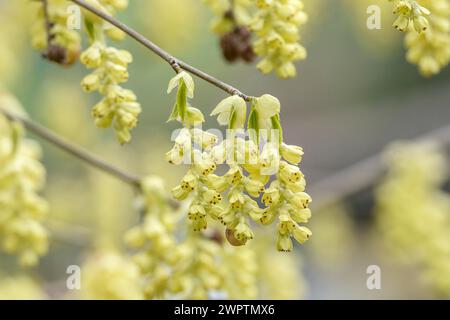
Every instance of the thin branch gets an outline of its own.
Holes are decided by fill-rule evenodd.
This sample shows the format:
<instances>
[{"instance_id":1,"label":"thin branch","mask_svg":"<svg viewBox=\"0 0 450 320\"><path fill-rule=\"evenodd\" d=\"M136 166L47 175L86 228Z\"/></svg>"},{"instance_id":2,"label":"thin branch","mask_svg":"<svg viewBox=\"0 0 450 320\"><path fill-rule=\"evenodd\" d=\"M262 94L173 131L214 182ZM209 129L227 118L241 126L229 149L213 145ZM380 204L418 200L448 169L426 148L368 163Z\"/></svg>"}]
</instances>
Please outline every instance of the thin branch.
<instances>
[{"instance_id":1,"label":"thin branch","mask_svg":"<svg viewBox=\"0 0 450 320\"><path fill-rule=\"evenodd\" d=\"M140 188L140 181L139 177L118 168L95 155L63 138L46 128L36 123L29 119L6 110L0 107L0 112L4 114L8 118L22 123L26 129L70 154L79 159L91 165L96 168L109 174L138 189Z\"/></svg>"},{"instance_id":2,"label":"thin branch","mask_svg":"<svg viewBox=\"0 0 450 320\"><path fill-rule=\"evenodd\" d=\"M70 0L105 20L121 30L140 43L166 61L176 72L180 72L180 68L191 73L217 87L231 95L238 95L247 101L251 101L251 97L243 93L234 87L180 60L170 54L158 46L141 34L125 24L117 20L113 17L89 4L83 0Z\"/></svg>"},{"instance_id":3,"label":"thin branch","mask_svg":"<svg viewBox=\"0 0 450 320\"><path fill-rule=\"evenodd\" d=\"M314 184L309 188L308 192L313 196L315 208L325 207L339 200L351 195L372 185L383 172L385 168L382 158L382 154L376 154L366 159L356 163ZM418 137L414 140L419 141L433 140L444 146L450 145L450 124L432 131Z\"/></svg>"}]
</instances>

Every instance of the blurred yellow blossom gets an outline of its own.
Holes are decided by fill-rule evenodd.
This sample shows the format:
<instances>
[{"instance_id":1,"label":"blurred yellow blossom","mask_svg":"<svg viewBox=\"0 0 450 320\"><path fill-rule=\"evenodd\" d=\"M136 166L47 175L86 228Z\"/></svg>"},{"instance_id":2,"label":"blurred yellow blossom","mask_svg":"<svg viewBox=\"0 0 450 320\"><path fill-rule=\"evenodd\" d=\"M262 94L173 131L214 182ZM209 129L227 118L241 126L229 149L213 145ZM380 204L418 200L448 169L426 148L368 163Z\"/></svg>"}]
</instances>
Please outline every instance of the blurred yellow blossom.
<instances>
[{"instance_id":1,"label":"blurred yellow blossom","mask_svg":"<svg viewBox=\"0 0 450 320\"><path fill-rule=\"evenodd\" d=\"M32 1L29 5L33 7L34 11L33 23L31 27L32 46L39 50L44 50L43 55L51 61L64 65L73 65L78 59L81 48L81 38L77 30L68 26L68 20L71 14L69 7L73 3L65 0L47 0L47 12L42 1Z\"/></svg>"},{"instance_id":2,"label":"blurred yellow blossom","mask_svg":"<svg viewBox=\"0 0 450 320\"><path fill-rule=\"evenodd\" d=\"M406 262L417 265L422 272L423 278L436 292L444 297L449 297L450 291L450 195L440 189L441 185L448 177L448 160L444 153L433 142L403 143L399 142L391 146L386 153L386 161L388 165L388 170L387 174L376 191L376 209L378 228L389 248Z\"/></svg>"},{"instance_id":3,"label":"blurred yellow blossom","mask_svg":"<svg viewBox=\"0 0 450 320\"><path fill-rule=\"evenodd\" d=\"M344 203L338 202L318 210L312 222L313 228L318 231L310 243L313 256L315 257L321 266L325 268L329 267L333 268L337 265L344 262L350 257L354 243L355 243L353 222L349 216L349 211Z\"/></svg>"},{"instance_id":4,"label":"blurred yellow blossom","mask_svg":"<svg viewBox=\"0 0 450 320\"><path fill-rule=\"evenodd\" d=\"M48 232L42 224L48 211L48 203L38 195L45 182L45 169L39 161L41 157L41 149L37 143L24 137L24 130L21 124L12 122L0 113L0 249L6 253L18 255L20 264L24 266L32 266L37 264L40 256L44 255L48 249ZM16 99L8 94L0 92L0 108L24 116L24 112Z\"/></svg>"},{"instance_id":5,"label":"blurred yellow blossom","mask_svg":"<svg viewBox=\"0 0 450 320\"><path fill-rule=\"evenodd\" d=\"M421 74L425 76L432 76L440 72L441 69L447 66L450 60L450 2L446 0L419 0L418 2L427 8L431 12L427 18L429 22L427 30L418 34L412 26L408 28L405 40L405 44L407 48L407 60L412 63L417 65Z\"/></svg>"},{"instance_id":6,"label":"blurred yellow blossom","mask_svg":"<svg viewBox=\"0 0 450 320\"><path fill-rule=\"evenodd\" d=\"M80 298L84 299L101 300L135 300L143 298L142 291L140 285L139 271L135 264L127 257L122 255L114 250L110 249L99 249L89 256L81 268L82 272Z\"/></svg>"},{"instance_id":7,"label":"blurred yellow blossom","mask_svg":"<svg viewBox=\"0 0 450 320\"><path fill-rule=\"evenodd\" d=\"M271 243L269 234L265 232L257 235L262 239L256 246L256 263L258 267L257 271L258 287L258 296L260 299L291 300L304 299L307 292L307 285L306 280L303 275L301 259L300 255L294 253L290 254L274 251Z\"/></svg>"},{"instance_id":8,"label":"blurred yellow blossom","mask_svg":"<svg viewBox=\"0 0 450 320\"><path fill-rule=\"evenodd\" d=\"M9 276L5 276L0 274L0 300L42 300L48 298L37 281L26 275Z\"/></svg>"},{"instance_id":9,"label":"blurred yellow blossom","mask_svg":"<svg viewBox=\"0 0 450 320\"><path fill-rule=\"evenodd\" d=\"M137 102L137 98L133 91L122 87L121 85L129 80L128 66L133 60L131 53L125 50L120 50L108 44L106 38L108 36L114 40L122 40L122 32L115 32L116 29L98 17L91 13L84 11L85 23L90 45L87 49L82 52L79 60L89 69L94 70L82 79L81 84L82 88L87 92L99 92L103 98L92 108L92 114L95 119L96 125L101 128L106 128L113 126L118 140L121 144L128 143L131 139L131 130L137 125L138 117L141 112L141 105ZM88 0L96 7L113 15L118 11L124 10L128 6L128 1Z\"/></svg>"}]
</instances>

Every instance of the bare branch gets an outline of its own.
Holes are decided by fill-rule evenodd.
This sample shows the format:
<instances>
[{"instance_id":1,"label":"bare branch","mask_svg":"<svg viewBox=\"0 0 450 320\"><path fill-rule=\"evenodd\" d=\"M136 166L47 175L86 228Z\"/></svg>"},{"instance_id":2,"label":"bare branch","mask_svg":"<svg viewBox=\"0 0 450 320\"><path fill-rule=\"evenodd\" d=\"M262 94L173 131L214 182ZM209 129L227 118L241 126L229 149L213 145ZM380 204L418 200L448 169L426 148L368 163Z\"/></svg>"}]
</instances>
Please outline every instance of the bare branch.
<instances>
[{"instance_id":1,"label":"bare branch","mask_svg":"<svg viewBox=\"0 0 450 320\"><path fill-rule=\"evenodd\" d=\"M79 146L74 144L62 137L56 134L50 130L36 123L31 120L4 109L0 107L0 112L4 114L8 119L22 123L26 129L70 154L79 159L109 174L138 189L140 189L140 178L134 175L116 167Z\"/></svg>"}]
</instances>

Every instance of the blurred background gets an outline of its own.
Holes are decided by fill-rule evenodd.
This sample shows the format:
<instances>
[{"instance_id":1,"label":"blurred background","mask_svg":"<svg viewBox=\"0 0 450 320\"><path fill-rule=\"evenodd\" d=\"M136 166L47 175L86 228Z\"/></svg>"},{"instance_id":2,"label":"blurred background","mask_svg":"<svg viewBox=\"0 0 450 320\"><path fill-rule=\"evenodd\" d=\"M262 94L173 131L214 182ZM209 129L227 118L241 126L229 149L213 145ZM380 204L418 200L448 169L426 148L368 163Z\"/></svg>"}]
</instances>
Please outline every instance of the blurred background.
<instances>
[{"instance_id":1,"label":"blurred background","mask_svg":"<svg viewBox=\"0 0 450 320\"><path fill-rule=\"evenodd\" d=\"M209 29L211 14L200 0L133 0L128 10L118 17L176 56L254 96L270 93L280 99L282 106L281 118L287 143L303 146L305 153L302 168L312 189L318 193L314 186L335 173L370 156L380 153L393 141L415 138L450 123L450 67L431 79L420 77L416 67L406 62L402 35L390 27L394 18L387 0L304 0L310 19L302 32L309 57L298 65L298 78L286 80L260 74L254 66L241 63L231 65L223 61L217 37ZM140 175L163 174L168 187L174 187L184 172L165 163L164 153L171 148L170 134L177 124L166 123L174 98L165 94L168 81L174 72L160 59L129 39L116 45L132 52L135 60L130 67L130 79L125 87L134 89L143 108L138 127L134 130L132 143L120 147L111 130L96 129L90 115L91 106L99 99L96 95L83 93L78 83L87 72L81 64L66 69L47 62L29 45L27 16L9 4L13 1L0 0L0 18L4 27L0 29L0 81L3 87L17 96L33 119L117 165ZM375 222L373 188L369 186L329 206L316 209L313 203L312 238L304 246L295 248L296 259L302 260L298 273L303 275L304 299L427 299L445 297L442 293L437 294L423 279L420 266L398 260L386 246ZM31 280L41 286L28 285L29 296L43 288L47 297L62 298L67 265L81 264L93 247L103 240L122 248L123 233L138 220L138 213L133 210L133 194L129 187L88 167L41 140L48 179L44 195L50 202L49 224L53 233L49 252L33 270L20 271L13 258L0 254L0 292L17 291L21 284ZM226 94L198 79L194 105L208 114ZM367 6L378 3L383 9L381 30L366 29ZM367 290L367 268L372 264L381 268L381 290ZM214 119L209 119L205 127L215 127ZM24 272L33 279L21 278ZM16 277L14 282L8 282L9 277Z\"/></svg>"}]
</instances>

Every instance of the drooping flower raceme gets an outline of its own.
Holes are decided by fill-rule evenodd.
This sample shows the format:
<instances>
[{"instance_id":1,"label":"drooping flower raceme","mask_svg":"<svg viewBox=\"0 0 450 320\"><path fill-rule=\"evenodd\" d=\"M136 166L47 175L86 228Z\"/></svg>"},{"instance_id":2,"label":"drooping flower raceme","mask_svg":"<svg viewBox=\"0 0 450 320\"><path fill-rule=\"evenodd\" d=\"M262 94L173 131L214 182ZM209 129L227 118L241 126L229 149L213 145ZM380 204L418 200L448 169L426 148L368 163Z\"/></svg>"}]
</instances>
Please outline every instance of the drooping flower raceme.
<instances>
[{"instance_id":1,"label":"drooping flower raceme","mask_svg":"<svg viewBox=\"0 0 450 320\"><path fill-rule=\"evenodd\" d=\"M376 190L376 211L378 228L389 249L406 263L417 265L423 276L422 278L435 290L438 295L448 298L450 293L450 235L448 231L450 227L450 195L440 189L442 183L448 179L448 160L440 149L432 142L403 143L395 144L389 148L386 154L386 162L388 166L388 172Z\"/></svg>"},{"instance_id":2,"label":"drooping flower raceme","mask_svg":"<svg viewBox=\"0 0 450 320\"><path fill-rule=\"evenodd\" d=\"M145 280L143 286L143 291L146 299L164 299L170 294L171 288L167 283L172 280L176 281L170 274L171 269L175 268L177 252L179 249L174 233L176 226L177 218L177 214L170 208L165 191L163 181L156 177L148 177L141 182L143 195L139 200L139 205L145 212L142 223L129 230L125 236L125 242L132 248L139 250L133 258Z\"/></svg>"},{"instance_id":3,"label":"drooping flower raceme","mask_svg":"<svg viewBox=\"0 0 450 320\"><path fill-rule=\"evenodd\" d=\"M69 19L72 14L68 7L74 4L66 0L47 0L49 26L50 34L47 33L47 23L44 10L43 1L31 1L35 11L35 18L31 28L32 44L34 48L45 51L44 56L50 60L63 65L70 65L76 62L79 56L81 48L81 39L78 31L69 27Z\"/></svg>"},{"instance_id":4,"label":"drooping flower raceme","mask_svg":"<svg viewBox=\"0 0 450 320\"><path fill-rule=\"evenodd\" d=\"M138 117L141 111L141 107L133 91L123 88L121 84L128 81L129 76L127 68L132 61L132 56L127 50L120 50L106 44L106 35L115 40L121 40L123 33L92 14L85 13L85 22L90 42L90 47L81 54L81 62L89 69L93 69L92 73L88 75L82 80L81 85L86 92L90 92L97 91L103 96L102 100L94 106L92 112L97 126L103 128L113 126L118 140L122 144L129 142L131 139L131 135L130 131L137 125ZM126 7L128 1L116 1L98 0L100 1L89 0L98 8L111 14Z\"/></svg>"},{"instance_id":5,"label":"drooping flower raceme","mask_svg":"<svg viewBox=\"0 0 450 320\"><path fill-rule=\"evenodd\" d=\"M296 68L293 62L299 60L305 59L307 54L305 48L299 43L300 39L299 27L307 22L307 16L303 9L303 2L300 0L256 0L258 10L251 24L251 28L256 34L258 38L254 43L254 52L263 59L256 66L262 73L270 73L273 69L280 78L288 78L296 76Z\"/></svg>"},{"instance_id":6,"label":"drooping flower raceme","mask_svg":"<svg viewBox=\"0 0 450 320\"><path fill-rule=\"evenodd\" d=\"M20 264L24 266L32 266L37 264L39 257L47 253L48 243L48 233L42 224L47 212L47 202L38 195L44 183L45 177L45 170L39 161L40 155L40 147L33 141L25 139L23 127L18 123L10 121L0 113L0 249L4 252L18 255ZM16 100L10 96L0 92L0 107L13 112L22 113L21 108Z\"/></svg>"},{"instance_id":7,"label":"drooping flower raceme","mask_svg":"<svg viewBox=\"0 0 450 320\"><path fill-rule=\"evenodd\" d=\"M273 71L281 78L288 78L296 76L296 68L293 62L307 58L306 50L300 43L300 27L307 22L307 16L303 9L304 5L301 0L239 0L231 2L227 0L204 0L217 18L213 19L212 30L222 36L221 44L225 57L230 61L234 61L240 57L249 62L252 61L254 53L262 58L257 67L262 73L269 73ZM253 32L257 36L250 46L251 35L249 31Z\"/></svg>"},{"instance_id":8,"label":"drooping flower raceme","mask_svg":"<svg viewBox=\"0 0 450 320\"><path fill-rule=\"evenodd\" d=\"M406 32L405 43L407 50L407 59L409 62L417 65L421 74L428 77L439 73L441 69L448 65L450 58L450 23L448 22L450 18L450 1L446 0L394 0L394 8L393 12L398 16L393 25L396 29Z\"/></svg>"},{"instance_id":9,"label":"drooping flower raceme","mask_svg":"<svg viewBox=\"0 0 450 320\"><path fill-rule=\"evenodd\" d=\"M99 250L90 255L82 267L81 289L78 296L83 299L104 300L138 300L143 299L143 295L142 291L139 271L136 265L125 256L111 249Z\"/></svg>"},{"instance_id":10,"label":"drooping flower raceme","mask_svg":"<svg viewBox=\"0 0 450 320\"><path fill-rule=\"evenodd\" d=\"M173 164L189 163L189 169L179 185L172 190L173 195L178 201L189 198L190 204L188 216L192 223L194 232L207 229L208 220L217 220L227 227L225 233L229 243L238 246L243 245L254 237L250 220L266 225L278 220L278 237L277 246L280 251L291 251L293 247L292 236L300 243L304 243L312 233L308 228L298 225L308 221L311 214L308 208L311 198L305 191L306 181L297 164L302 160L303 150L299 147L285 144L282 139L282 128L279 120L280 104L277 98L270 95L264 95L258 98L252 98L250 115L247 123L247 105L245 100L237 95L222 100L211 114L217 117L219 124L228 127L227 138L219 142L219 137L195 127L203 122L204 118L200 111L189 105L188 98L192 98L194 93L194 82L190 75L183 71L169 82L169 92L178 85L177 100L170 119L180 121L184 126L175 139L175 145L166 155L168 161ZM223 176L215 174L217 167L223 164L229 167ZM260 207L257 201L262 193L264 208ZM261 152L259 146L263 138L266 142ZM248 130L249 139L247 139L244 129Z\"/></svg>"},{"instance_id":11,"label":"drooping flower raceme","mask_svg":"<svg viewBox=\"0 0 450 320\"><path fill-rule=\"evenodd\" d=\"M258 252L251 246L237 247L223 246L223 262L224 272L228 279L224 283L225 289L227 293L227 299L235 300L236 299L250 299L263 298L260 293L259 286L260 282L264 279L258 279L258 272L260 268L258 264Z\"/></svg>"},{"instance_id":12,"label":"drooping flower raceme","mask_svg":"<svg viewBox=\"0 0 450 320\"><path fill-rule=\"evenodd\" d=\"M394 3L393 13L397 15L397 18L393 24L394 28L400 31L406 31L411 24L417 33L421 33L426 30L429 26L429 22L426 16L430 15L430 11L425 7L421 6L418 1L410 0L388 0Z\"/></svg>"},{"instance_id":13,"label":"drooping flower raceme","mask_svg":"<svg viewBox=\"0 0 450 320\"><path fill-rule=\"evenodd\" d=\"M407 48L407 59L409 62L417 65L421 74L428 77L439 73L441 69L447 66L450 61L450 1L446 0L421 0L418 2L430 10L430 14L427 18L429 22L427 30L421 33L414 32L413 28L410 27L405 39L405 44Z\"/></svg>"}]
</instances>

